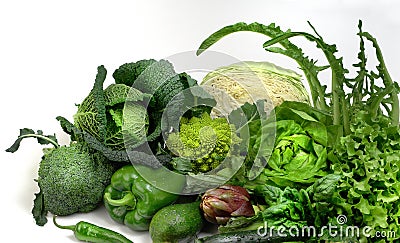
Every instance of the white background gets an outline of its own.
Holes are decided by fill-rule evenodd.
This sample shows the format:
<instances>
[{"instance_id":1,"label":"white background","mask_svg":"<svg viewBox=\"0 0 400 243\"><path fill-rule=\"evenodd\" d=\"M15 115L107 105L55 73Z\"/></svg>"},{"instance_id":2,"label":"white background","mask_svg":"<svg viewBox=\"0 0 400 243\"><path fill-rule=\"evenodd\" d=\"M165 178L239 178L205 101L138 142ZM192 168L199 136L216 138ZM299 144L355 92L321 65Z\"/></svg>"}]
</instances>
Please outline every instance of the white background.
<instances>
[{"instance_id":1,"label":"white background","mask_svg":"<svg viewBox=\"0 0 400 243\"><path fill-rule=\"evenodd\" d=\"M0 201L2 237L10 237L17 242L75 242L71 232L56 229L51 222L43 227L36 226L31 215L33 195L38 189L34 181L43 148L32 139L24 141L19 151L13 154L3 152L16 138L20 128L42 129L46 133L56 133L61 144L68 144L68 139L61 130L55 118L59 114L71 120L76 110L75 104L80 102L91 89L98 65L105 65L109 72L107 83L112 81L111 73L121 64L147 58L159 59L182 52L195 50L204 38L221 27L243 21L249 23L257 21L266 24L274 22L286 29L290 28L294 31L310 31L306 20L310 20L327 42L337 44L340 56L344 56L344 63L349 69L355 61L358 51L357 25L359 19L363 19L364 29L376 36L382 48L387 65L394 80L400 80L400 34L400 4L395 1L353 0L312 1L286 0L255 0L251 1L221 0L190 1L186 0L151 1L42 1L15 1L0 2L0 67L1 95L0 172L1 192ZM228 36L210 49L228 54L242 60L267 60L288 68L296 69L294 62L286 58L265 52L261 47L266 38L260 34L242 32ZM59 219L60 224L71 224L81 220L89 221L121 232L136 242L150 242L150 238L144 233L134 232L112 221L102 207L92 213L75 215ZM304 42L304 48L308 54L321 58L313 45Z\"/></svg>"}]
</instances>

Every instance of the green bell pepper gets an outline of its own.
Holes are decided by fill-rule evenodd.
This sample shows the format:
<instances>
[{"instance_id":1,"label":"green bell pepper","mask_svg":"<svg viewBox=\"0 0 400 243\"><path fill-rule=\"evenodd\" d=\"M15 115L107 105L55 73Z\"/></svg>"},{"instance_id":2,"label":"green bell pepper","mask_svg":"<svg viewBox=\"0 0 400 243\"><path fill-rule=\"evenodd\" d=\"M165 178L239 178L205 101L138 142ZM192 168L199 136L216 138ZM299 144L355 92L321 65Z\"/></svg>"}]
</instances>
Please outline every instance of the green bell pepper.
<instances>
[{"instance_id":1,"label":"green bell pepper","mask_svg":"<svg viewBox=\"0 0 400 243\"><path fill-rule=\"evenodd\" d=\"M104 203L108 213L112 219L119 223L124 224L133 230L142 231L148 230L151 219L156 212L162 208L173 203L178 199L179 195L162 190L154 186L155 184L160 185L167 183L169 191L174 192L181 191L185 183L184 177L178 175L171 183L171 173L166 172L164 168L154 169L139 165L126 165L116 171L111 178L111 184L106 187L104 194ZM150 174L157 180L150 183L141 176L142 173Z\"/></svg>"}]
</instances>

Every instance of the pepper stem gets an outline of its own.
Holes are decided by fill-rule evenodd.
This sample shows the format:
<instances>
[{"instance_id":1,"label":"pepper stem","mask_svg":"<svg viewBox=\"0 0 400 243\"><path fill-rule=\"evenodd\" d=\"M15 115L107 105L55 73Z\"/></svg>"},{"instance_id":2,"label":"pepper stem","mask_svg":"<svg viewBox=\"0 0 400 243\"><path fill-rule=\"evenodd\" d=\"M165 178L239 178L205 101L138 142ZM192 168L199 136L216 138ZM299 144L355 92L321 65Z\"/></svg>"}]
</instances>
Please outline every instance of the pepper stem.
<instances>
[{"instance_id":1,"label":"pepper stem","mask_svg":"<svg viewBox=\"0 0 400 243\"><path fill-rule=\"evenodd\" d=\"M135 208L136 204L136 199L132 192L127 192L122 198L118 199L114 199L111 197L111 193L107 192L104 194L104 198L110 205L115 206L128 206L132 208Z\"/></svg>"},{"instance_id":2,"label":"pepper stem","mask_svg":"<svg viewBox=\"0 0 400 243\"><path fill-rule=\"evenodd\" d=\"M53 222L55 226L61 229L66 229L70 230L75 231L76 226L74 225L67 226L59 225L56 221L56 219L57 215L53 215Z\"/></svg>"}]
</instances>

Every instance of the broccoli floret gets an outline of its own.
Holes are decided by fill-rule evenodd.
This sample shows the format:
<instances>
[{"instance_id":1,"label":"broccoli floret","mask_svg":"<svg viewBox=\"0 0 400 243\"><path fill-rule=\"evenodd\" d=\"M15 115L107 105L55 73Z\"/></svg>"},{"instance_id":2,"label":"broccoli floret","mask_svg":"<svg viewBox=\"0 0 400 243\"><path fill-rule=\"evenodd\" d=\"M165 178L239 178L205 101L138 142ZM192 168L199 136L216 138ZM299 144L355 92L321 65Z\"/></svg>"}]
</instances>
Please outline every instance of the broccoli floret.
<instances>
[{"instance_id":1,"label":"broccoli floret","mask_svg":"<svg viewBox=\"0 0 400 243\"><path fill-rule=\"evenodd\" d=\"M86 144L80 143L71 143L71 146L63 146L47 150L44 155L40 164L38 174L39 175L38 182L40 189L43 194L44 206L47 211L57 215L69 215L78 212L89 212L96 208L102 200L103 191L109 183L115 168L104 156L97 152L90 151Z\"/></svg>"},{"instance_id":2,"label":"broccoli floret","mask_svg":"<svg viewBox=\"0 0 400 243\"><path fill-rule=\"evenodd\" d=\"M189 119L184 117L181 119L179 132L174 132L168 135L166 142L167 147L177 156L191 160L193 173L206 172L216 168L225 159L233 145L240 143L240 139L235 133L234 125L229 124L225 118L220 118L212 119L208 113L204 113L199 117L193 117Z\"/></svg>"}]
</instances>

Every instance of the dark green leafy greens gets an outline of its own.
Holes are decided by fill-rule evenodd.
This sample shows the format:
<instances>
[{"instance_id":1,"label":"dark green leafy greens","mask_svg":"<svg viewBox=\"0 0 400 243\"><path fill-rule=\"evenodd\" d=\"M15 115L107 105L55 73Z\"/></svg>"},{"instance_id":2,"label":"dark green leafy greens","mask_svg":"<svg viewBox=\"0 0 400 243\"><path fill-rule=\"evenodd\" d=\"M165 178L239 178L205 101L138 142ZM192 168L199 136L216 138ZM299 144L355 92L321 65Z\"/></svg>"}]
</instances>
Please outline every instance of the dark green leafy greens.
<instances>
[{"instance_id":1,"label":"dark green leafy greens","mask_svg":"<svg viewBox=\"0 0 400 243\"><path fill-rule=\"evenodd\" d=\"M173 129L178 130L179 120L182 116L188 117L199 116L205 112L210 113L212 107L215 106L215 102L211 95L204 91L191 76L186 73L176 73L172 64L166 60L159 60L150 59L122 64L113 74L116 84L123 84L138 90L148 95L150 99L146 105L147 111L149 115L149 129L155 131L153 136L148 136L146 141L151 141L156 140L161 143L160 134L164 134ZM151 146L154 151L157 146Z\"/></svg>"},{"instance_id":2,"label":"dark green leafy greens","mask_svg":"<svg viewBox=\"0 0 400 243\"><path fill-rule=\"evenodd\" d=\"M160 148L162 141L162 131L169 131L175 125L173 121L179 121L180 116L196 116L205 112L209 113L215 101L203 90L197 86L197 81L185 73L176 74L171 63L165 60L156 61L151 59L121 65L113 74L116 83L110 85L103 91L103 84L106 73L105 67L99 66L93 89L78 108L78 112L74 116L74 124L70 124L68 120L62 117L57 118L63 128L73 138L77 138L87 143L94 149L101 152L109 159L113 161L128 162L156 167L169 163L171 156ZM105 112L105 117L99 112ZM104 128L104 132L99 130ZM188 90L189 86L193 88Z\"/></svg>"},{"instance_id":3,"label":"dark green leafy greens","mask_svg":"<svg viewBox=\"0 0 400 243\"><path fill-rule=\"evenodd\" d=\"M239 23L222 28L203 41L198 50L198 55L228 34L243 31L250 31L263 34L272 38L265 42L263 46L266 51L282 54L295 60L303 72L309 84L314 108L319 110L326 116L314 118L319 123L312 122L313 129L305 132L320 142L327 138L328 173L341 176L333 200L324 205L319 206L322 210L316 210L317 215L310 214L316 219L324 210L331 213L326 216L329 222L334 222L338 214L346 214L350 224L361 227L366 226L371 227L373 234L378 231L389 230L395 232L396 236L387 240L393 242L400 238L399 225L398 197L400 196L398 170L400 166L399 107L398 93L400 89L397 83L393 81L383 59L383 55L376 39L369 33L362 30L362 24L360 20L358 35L360 39L360 49L358 53L359 62L353 65L357 70L355 77L349 77L349 71L344 67L342 57L337 56L338 51L335 45L326 43L310 23L313 33L301 32L283 31L274 24L266 25L255 23ZM317 65L316 61L305 55L301 49L288 40L295 37L303 37L312 42L322 51L328 61L328 65L322 66ZM378 63L376 71L367 69L367 57L365 50L365 41L370 41L375 51ZM331 88L330 92L320 79L320 73L325 70L330 71L331 81ZM287 112L281 113L289 120L295 120L304 113L294 112L286 109ZM281 150L277 158L291 157L290 153L285 150ZM323 129L318 128L318 123L324 124L326 132L319 134ZM254 184L269 181L268 177ZM332 119L332 123L327 123L325 118ZM302 120L306 122L311 121L303 116ZM377 239L364 239L370 242ZM289 132L293 129L282 129ZM276 168L276 163L270 163ZM280 139L278 131L278 144Z\"/></svg>"},{"instance_id":4,"label":"dark green leafy greens","mask_svg":"<svg viewBox=\"0 0 400 243\"><path fill-rule=\"evenodd\" d=\"M152 103L149 105L155 108L162 109L167 105L169 100L181 91L189 87L188 83L181 79L177 75L172 64L166 60L157 61L153 59L143 60L124 64L114 71L113 76L116 84L123 84L137 89L145 93L153 95Z\"/></svg>"},{"instance_id":5,"label":"dark green leafy greens","mask_svg":"<svg viewBox=\"0 0 400 243\"><path fill-rule=\"evenodd\" d=\"M321 228L329 224L329 213L333 206L332 202L334 202L337 190L341 176L334 174L329 174L319 179L305 189L297 189L289 187L281 188L270 185L258 185L247 189L252 193L252 197L259 198L258 202L263 204L264 209L259 211L254 217L234 217L230 219L226 225L219 227L219 231L224 233L235 231L258 230L262 227L284 227L287 231L291 228L301 229L308 226L314 226L315 230L311 234L306 236L315 239L325 239L323 235L319 236Z\"/></svg>"}]
</instances>

